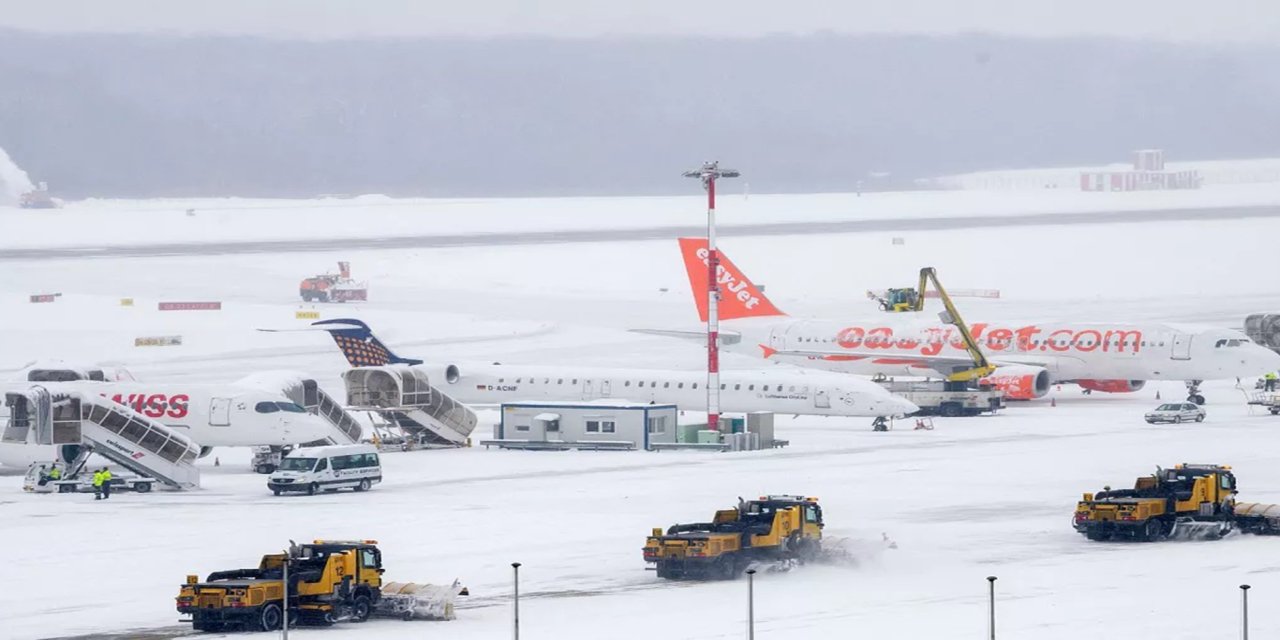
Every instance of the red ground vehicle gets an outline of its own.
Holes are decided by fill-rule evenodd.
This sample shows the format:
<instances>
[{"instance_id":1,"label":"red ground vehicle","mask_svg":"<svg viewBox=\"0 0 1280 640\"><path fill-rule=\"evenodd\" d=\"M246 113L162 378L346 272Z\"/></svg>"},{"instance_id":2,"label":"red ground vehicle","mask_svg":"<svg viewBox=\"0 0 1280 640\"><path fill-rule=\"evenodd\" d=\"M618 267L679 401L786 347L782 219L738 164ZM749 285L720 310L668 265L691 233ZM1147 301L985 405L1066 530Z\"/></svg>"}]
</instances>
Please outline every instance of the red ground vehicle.
<instances>
[{"instance_id":1,"label":"red ground vehicle","mask_svg":"<svg viewBox=\"0 0 1280 640\"><path fill-rule=\"evenodd\" d=\"M339 274L324 274L310 277L303 280L300 284L300 296L304 301L333 302L362 301L367 300L367 283L351 280L349 262L338 262L339 268Z\"/></svg>"}]
</instances>

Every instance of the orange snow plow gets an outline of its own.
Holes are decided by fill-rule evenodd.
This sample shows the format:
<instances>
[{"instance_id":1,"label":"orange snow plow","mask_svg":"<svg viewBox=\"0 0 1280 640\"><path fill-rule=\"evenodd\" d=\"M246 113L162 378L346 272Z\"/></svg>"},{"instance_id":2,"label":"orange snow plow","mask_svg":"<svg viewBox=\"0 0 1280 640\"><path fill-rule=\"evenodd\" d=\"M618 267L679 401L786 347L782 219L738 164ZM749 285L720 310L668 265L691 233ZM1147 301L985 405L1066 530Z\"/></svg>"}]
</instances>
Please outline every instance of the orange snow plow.
<instances>
[{"instance_id":1,"label":"orange snow plow","mask_svg":"<svg viewBox=\"0 0 1280 640\"><path fill-rule=\"evenodd\" d=\"M339 267L339 274L323 274L309 277L301 281L299 291L302 300L306 302L334 302L367 301L367 283L354 281L350 275L350 263L343 261L338 263Z\"/></svg>"}]
</instances>

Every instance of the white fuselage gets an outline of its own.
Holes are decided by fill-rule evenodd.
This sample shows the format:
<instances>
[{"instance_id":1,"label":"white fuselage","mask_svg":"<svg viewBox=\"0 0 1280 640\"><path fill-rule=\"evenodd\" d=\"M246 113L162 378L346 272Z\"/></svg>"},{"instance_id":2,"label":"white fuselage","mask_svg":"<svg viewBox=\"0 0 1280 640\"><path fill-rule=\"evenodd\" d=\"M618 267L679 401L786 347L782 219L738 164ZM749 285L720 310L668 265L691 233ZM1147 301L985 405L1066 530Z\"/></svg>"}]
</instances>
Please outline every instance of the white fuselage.
<instances>
[{"instance_id":1,"label":"white fuselage","mask_svg":"<svg viewBox=\"0 0 1280 640\"><path fill-rule=\"evenodd\" d=\"M255 387L230 384L188 383L144 383L133 381L8 382L9 387L24 388L42 386L55 393L61 390L102 397L127 406L187 436L203 448L222 446L290 445L320 440L332 433L332 427L320 417L306 412L282 393ZM50 460L52 448L34 444L0 443L0 464L24 467L32 461Z\"/></svg>"},{"instance_id":2,"label":"white fuselage","mask_svg":"<svg viewBox=\"0 0 1280 640\"><path fill-rule=\"evenodd\" d=\"M556 367L483 364L438 365L423 364L414 367L426 372L431 384L461 403L494 405L506 402L540 400L569 401L609 398L634 402L674 404L682 409L707 410L706 373L698 371ZM735 413L765 411L783 414L834 416L892 416L913 413L918 407L865 379L799 369L784 368L770 371L721 372L721 411Z\"/></svg>"},{"instance_id":3,"label":"white fuselage","mask_svg":"<svg viewBox=\"0 0 1280 640\"><path fill-rule=\"evenodd\" d=\"M971 325L971 332L988 358L998 363L1044 366L1054 381L1099 380L1207 380L1251 376L1280 369L1280 354L1250 342L1244 334L1231 330L1158 324L1064 324L1056 323L1006 324L979 322ZM723 323L726 330L736 332L742 339L725 343L726 350L818 369L864 374L933 376L942 374L921 361L931 356L964 358L965 350L956 328L893 317L873 322L845 322L768 317L740 319ZM820 356L799 356L774 353L787 350L825 352ZM839 355L843 349L858 355Z\"/></svg>"}]
</instances>

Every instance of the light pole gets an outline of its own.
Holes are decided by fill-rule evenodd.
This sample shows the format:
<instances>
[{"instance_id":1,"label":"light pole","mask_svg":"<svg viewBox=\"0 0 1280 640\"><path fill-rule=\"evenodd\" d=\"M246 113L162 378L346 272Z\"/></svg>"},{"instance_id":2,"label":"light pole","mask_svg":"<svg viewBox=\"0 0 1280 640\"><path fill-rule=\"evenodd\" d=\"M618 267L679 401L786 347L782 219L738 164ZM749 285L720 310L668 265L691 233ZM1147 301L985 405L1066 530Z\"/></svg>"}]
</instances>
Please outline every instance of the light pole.
<instances>
[{"instance_id":1,"label":"light pole","mask_svg":"<svg viewBox=\"0 0 1280 640\"><path fill-rule=\"evenodd\" d=\"M716 246L715 225L715 187L717 179L738 177L741 173L735 170L721 169L717 160L704 163L699 169L685 172L684 177L700 179L708 196L707 222L708 252L708 277L707 288L708 311L707 330L708 352L707 405L709 430L719 431L719 422L720 414L719 401L718 314L718 302L719 298L718 281L719 258Z\"/></svg>"},{"instance_id":2,"label":"light pole","mask_svg":"<svg viewBox=\"0 0 1280 640\"><path fill-rule=\"evenodd\" d=\"M990 640L995 640L996 636L995 592L993 588L998 577L994 576L988 576L987 580L989 583L989 622Z\"/></svg>"},{"instance_id":3,"label":"light pole","mask_svg":"<svg viewBox=\"0 0 1280 640\"><path fill-rule=\"evenodd\" d=\"M755 569L749 569L745 572L748 578L748 640L754 640L754 589L753 585L754 581Z\"/></svg>"},{"instance_id":4,"label":"light pole","mask_svg":"<svg viewBox=\"0 0 1280 640\"><path fill-rule=\"evenodd\" d=\"M289 570L290 551L286 549L284 561L282 565L283 599L282 622L282 640L288 640L289 624Z\"/></svg>"},{"instance_id":5,"label":"light pole","mask_svg":"<svg viewBox=\"0 0 1280 640\"><path fill-rule=\"evenodd\" d=\"M514 640L519 640L519 568L522 564L514 561L511 565L514 571Z\"/></svg>"},{"instance_id":6,"label":"light pole","mask_svg":"<svg viewBox=\"0 0 1280 640\"><path fill-rule=\"evenodd\" d=\"M1242 640L1248 640L1249 636L1248 609L1248 590L1252 587L1246 583L1239 586L1242 596Z\"/></svg>"}]
</instances>

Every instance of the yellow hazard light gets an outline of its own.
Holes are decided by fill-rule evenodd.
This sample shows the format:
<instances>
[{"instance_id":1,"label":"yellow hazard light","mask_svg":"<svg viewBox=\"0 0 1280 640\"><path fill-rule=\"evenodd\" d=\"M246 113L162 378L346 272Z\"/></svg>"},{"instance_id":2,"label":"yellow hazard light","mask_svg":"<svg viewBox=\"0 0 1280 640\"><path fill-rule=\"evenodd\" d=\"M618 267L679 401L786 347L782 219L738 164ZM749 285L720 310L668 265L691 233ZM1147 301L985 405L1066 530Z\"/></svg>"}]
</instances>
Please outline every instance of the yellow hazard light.
<instances>
[{"instance_id":1,"label":"yellow hazard light","mask_svg":"<svg viewBox=\"0 0 1280 640\"><path fill-rule=\"evenodd\" d=\"M806 500L816 502L820 500L816 497L807 497Z\"/></svg>"}]
</instances>

